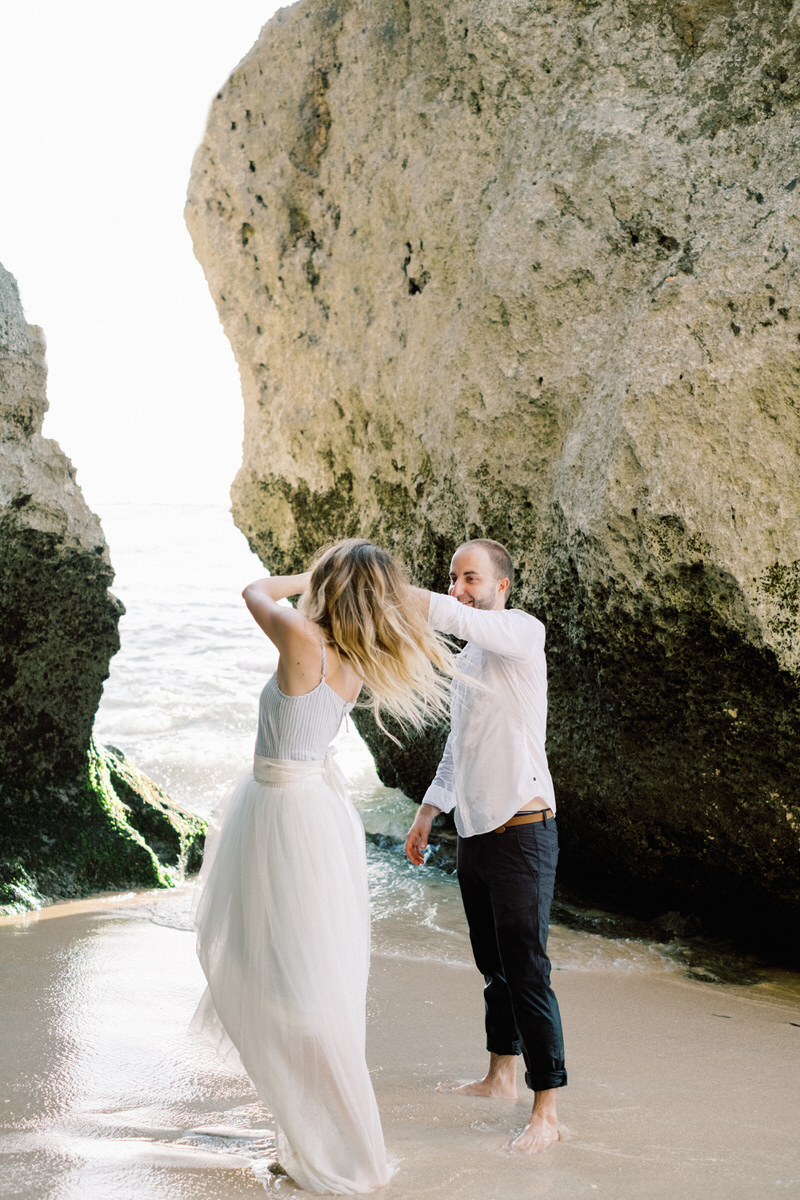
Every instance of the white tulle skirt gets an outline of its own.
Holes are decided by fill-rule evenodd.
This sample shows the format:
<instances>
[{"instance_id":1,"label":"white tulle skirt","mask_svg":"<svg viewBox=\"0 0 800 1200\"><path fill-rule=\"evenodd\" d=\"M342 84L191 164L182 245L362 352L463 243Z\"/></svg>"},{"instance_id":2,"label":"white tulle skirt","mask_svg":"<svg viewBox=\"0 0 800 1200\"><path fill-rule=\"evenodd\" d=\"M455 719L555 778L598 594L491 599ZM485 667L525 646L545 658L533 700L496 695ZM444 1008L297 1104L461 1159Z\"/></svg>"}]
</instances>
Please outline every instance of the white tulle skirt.
<instances>
[{"instance_id":1,"label":"white tulle skirt","mask_svg":"<svg viewBox=\"0 0 800 1200\"><path fill-rule=\"evenodd\" d=\"M278 1125L278 1162L296 1182L309 1191L348 1194L368 1192L387 1184L391 1175L375 1098L365 1060L366 994L370 949L369 904L363 827L332 761L309 763L256 757L252 771L244 773L216 809L207 842L196 918L198 953L208 984L191 1026L213 1038L221 1055L240 1061Z\"/></svg>"}]
</instances>

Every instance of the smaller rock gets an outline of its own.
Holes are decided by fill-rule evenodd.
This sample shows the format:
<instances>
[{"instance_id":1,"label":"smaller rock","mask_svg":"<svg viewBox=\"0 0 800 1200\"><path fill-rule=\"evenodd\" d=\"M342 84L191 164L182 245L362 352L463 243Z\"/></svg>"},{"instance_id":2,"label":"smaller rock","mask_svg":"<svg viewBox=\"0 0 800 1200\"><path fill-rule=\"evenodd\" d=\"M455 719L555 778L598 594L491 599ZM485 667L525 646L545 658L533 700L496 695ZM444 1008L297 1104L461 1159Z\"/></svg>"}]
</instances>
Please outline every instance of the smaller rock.
<instances>
[{"instance_id":1,"label":"smaller rock","mask_svg":"<svg viewBox=\"0 0 800 1200\"><path fill-rule=\"evenodd\" d=\"M41 330L26 323L15 279L0 265L0 914L36 908L50 901L104 890L170 886L199 865L205 822L176 805L116 750L104 750L92 741L92 728L111 657L119 647L118 623L123 607L108 590L114 576L100 522L85 503L72 465L55 442L40 434L47 405L44 337Z\"/></svg>"}]
</instances>

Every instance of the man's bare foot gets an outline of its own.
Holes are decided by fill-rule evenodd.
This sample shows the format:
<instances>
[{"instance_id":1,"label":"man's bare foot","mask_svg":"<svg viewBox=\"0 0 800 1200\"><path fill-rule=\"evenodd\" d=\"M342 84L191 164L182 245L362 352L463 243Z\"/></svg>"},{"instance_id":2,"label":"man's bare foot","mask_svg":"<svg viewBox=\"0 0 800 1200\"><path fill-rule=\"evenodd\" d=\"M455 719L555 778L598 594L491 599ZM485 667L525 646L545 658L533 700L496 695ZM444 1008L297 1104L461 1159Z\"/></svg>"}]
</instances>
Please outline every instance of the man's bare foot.
<instances>
[{"instance_id":1,"label":"man's bare foot","mask_svg":"<svg viewBox=\"0 0 800 1200\"><path fill-rule=\"evenodd\" d=\"M513 1101L518 1099L518 1093L515 1085L512 1089L506 1086L502 1086L496 1081L491 1081L488 1076L483 1079L460 1085L454 1082L439 1083L436 1088L438 1092L478 1097L508 1099Z\"/></svg>"},{"instance_id":2,"label":"man's bare foot","mask_svg":"<svg viewBox=\"0 0 800 1200\"><path fill-rule=\"evenodd\" d=\"M468 1096L514 1100L518 1098L516 1079L517 1056L502 1056L490 1053L489 1069L483 1079L461 1085L454 1083L440 1083L437 1087L437 1091Z\"/></svg>"},{"instance_id":3,"label":"man's bare foot","mask_svg":"<svg viewBox=\"0 0 800 1200\"><path fill-rule=\"evenodd\" d=\"M508 1152L516 1154L533 1154L543 1152L554 1142L560 1140L560 1136L558 1124L553 1127L550 1123L538 1118L532 1118L530 1122L519 1136L511 1141L507 1146Z\"/></svg>"},{"instance_id":4,"label":"man's bare foot","mask_svg":"<svg viewBox=\"0 0 800 1200\"><path fill-rule=\"evenodd\" d=\"M521 1134L506 1146L510 1153L521 1154L532 1154L544 1152L551 1144L561 1139L556 1109L557 1088L536 1093L530 1121Z\"/></svg>"}]
</instances>

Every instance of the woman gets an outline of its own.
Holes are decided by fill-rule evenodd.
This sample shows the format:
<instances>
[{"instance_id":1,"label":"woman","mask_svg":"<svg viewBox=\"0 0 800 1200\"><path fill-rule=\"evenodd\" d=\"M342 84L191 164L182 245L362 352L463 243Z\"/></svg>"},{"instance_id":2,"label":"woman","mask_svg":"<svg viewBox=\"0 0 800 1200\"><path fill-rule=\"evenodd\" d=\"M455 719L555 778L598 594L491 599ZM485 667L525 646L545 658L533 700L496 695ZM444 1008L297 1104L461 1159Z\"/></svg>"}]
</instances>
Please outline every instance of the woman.
<instances>
[{"instance_id":1,"label":"woman","mask_svg":"<svg viewBox=\"0 0 800 1200\"><path fill-rule=\"evenodd\" d=\"M452 676L449 653L427 623L391 555L363 540L353 538L324 550L308 574L260 579L242 593L252 616L279 651L278 668L261 693L254 765L229 792L215 814L201 878L203 888L196 915L198 954L209 985L192 1024L216 1034L221 1051L241 1062L277 1122L279 1163L296 1182L310 1191L352 1194L380 1188L391 1178L376 1103L364 1057L366 988L369 962L369 910L363 828L331 758L330 743L365 684L376 717L387 711L404 727L418 727L446 710L447 682L432 667ZM278 601L302 593L297 610Z\"/></svg>"}]
</instances>

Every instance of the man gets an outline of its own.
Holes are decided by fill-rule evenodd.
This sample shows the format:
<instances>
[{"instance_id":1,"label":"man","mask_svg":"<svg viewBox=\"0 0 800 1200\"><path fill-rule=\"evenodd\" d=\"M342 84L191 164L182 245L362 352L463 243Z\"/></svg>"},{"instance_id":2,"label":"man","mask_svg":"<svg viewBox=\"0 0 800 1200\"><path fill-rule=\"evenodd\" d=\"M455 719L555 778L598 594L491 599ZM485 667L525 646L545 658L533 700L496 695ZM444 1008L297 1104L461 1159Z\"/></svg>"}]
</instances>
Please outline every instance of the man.
<instances>
[{"instance_id":1,"label":"man","mask_svg":"<svg viewBox=\"0 0 800 1200\"><path fill-rule=\"evenodd\" d=\"M408 836L405 850L412 864L422 864L434 816L454 809L458 836L458 876L476 964L485 979L485 1019L489 1065L484 1079L451 1089L463 1095L517 1099L516 1060L521 1050L526 1066L526 1084L535 1092L532 1113L526 1129L508 1146L513 1152L536 1153L558 1140L557 1089L567 1083L559 1008L550 984L550 965L546 948L557 855L556 804L545 752L547 692L544 625L531 615L505 606L513 578L513 563L505 546L485 538L461 545L451 562L449 597L416 589L431 626L468 642L457 659L460 672L475 683L454 679L451 691L451 730L440 765Z\"/></svg>"}]
</instances>

